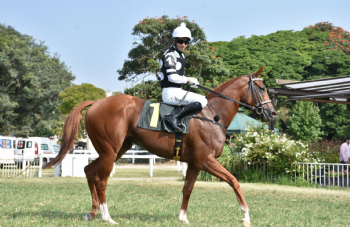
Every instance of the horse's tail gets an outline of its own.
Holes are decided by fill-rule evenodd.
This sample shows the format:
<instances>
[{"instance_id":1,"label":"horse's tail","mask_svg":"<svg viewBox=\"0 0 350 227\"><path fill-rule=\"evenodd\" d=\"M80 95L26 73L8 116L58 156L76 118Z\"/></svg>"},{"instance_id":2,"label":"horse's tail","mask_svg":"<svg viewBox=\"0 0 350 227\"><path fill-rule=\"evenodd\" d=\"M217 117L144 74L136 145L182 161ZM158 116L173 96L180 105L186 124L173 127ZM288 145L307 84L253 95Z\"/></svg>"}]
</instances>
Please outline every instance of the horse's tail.
<instances>
[{"instance_id":1,"label":"horse's tail","mask_svg":"<svg viewBox=\"0 0 350 227\"><path fill-rule=\"evenodd\" d=\"M68 152L73 146L74 141L82 115L81 111L86 107L91 105L96 101L85 101L77 106L76 108L72 110L65 120L63 131L62 144L58 155L52 160L44 166L43 165L43 169L51 168L51 167L56 165L62 161Z\"/></svg>"}]
</instances>

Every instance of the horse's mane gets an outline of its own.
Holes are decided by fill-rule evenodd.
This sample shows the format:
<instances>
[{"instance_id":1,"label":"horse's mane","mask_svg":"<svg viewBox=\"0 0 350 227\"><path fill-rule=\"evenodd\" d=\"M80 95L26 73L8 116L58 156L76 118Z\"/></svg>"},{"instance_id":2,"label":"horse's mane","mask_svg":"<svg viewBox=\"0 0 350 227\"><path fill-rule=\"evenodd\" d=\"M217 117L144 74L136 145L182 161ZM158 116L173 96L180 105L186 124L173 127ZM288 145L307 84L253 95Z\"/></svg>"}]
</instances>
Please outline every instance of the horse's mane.
<instances>
[{"instance_id":1,"label":"horse's mane","mask_svg":"<svg viewBox=\"0 0 350 227\"><path fill-rule=\"evenodd\" d=\"M220 93L233 83L237 82L237 80L239 80L243 78L243 77L250 76L248 75L244 75L246 76L241 76L233 78L225 82L224 82L218 86L213 89L215 91L219 93ZM206 95L206 98L209 99L213 97L217 97L218 96L212 93L210 93Z\"/></svg>"}]
</instances>

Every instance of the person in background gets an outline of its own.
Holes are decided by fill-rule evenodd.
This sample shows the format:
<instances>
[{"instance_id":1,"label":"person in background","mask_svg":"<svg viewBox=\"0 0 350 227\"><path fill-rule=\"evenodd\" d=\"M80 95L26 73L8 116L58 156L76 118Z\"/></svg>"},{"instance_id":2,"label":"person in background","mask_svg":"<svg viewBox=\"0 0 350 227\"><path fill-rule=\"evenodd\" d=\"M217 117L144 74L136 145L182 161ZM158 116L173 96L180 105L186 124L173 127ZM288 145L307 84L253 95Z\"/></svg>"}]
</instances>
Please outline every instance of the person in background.
<instances>
[{"instance_id":1,"label":"person in background","mask_svg":"<svg viewBox=\"0 0 350 227\"><path fill-rule=\"evenodd\" d=\"M346 140L340 147L340 163L344 164L347 163L348 163L348 155L349 157L348 153L350 138L350 136L348 136L347 138L346 136Z\"/></svg>"}]
</instances>

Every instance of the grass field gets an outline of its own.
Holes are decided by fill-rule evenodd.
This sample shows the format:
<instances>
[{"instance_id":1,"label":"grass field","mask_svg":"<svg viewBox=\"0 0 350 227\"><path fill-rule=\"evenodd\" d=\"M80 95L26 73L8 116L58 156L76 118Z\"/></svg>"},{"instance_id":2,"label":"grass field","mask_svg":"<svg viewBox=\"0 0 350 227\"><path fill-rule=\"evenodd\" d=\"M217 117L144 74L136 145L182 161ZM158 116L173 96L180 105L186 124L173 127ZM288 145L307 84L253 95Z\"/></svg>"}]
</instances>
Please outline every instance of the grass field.
<instances>
[{"instance_id":1,"label":"grass field","mask_svg":"<svg viewBox=\"0 0 350 227\"><path fill-rule=\"evenodd\" d=\"M108 226L101 219L100 215L92 222L84 222L83 217L86 212L91 210L91 199L86 180L79 178L30 178L26 179L0 179L0 226ZM251 184L243 183L241 188L250 208L250 214L253 226L349 226L349 218L348 205L350 201L350 194L348 190L337 190L306 188L261 184ZM144 180L149 178L125 181L115 177L110 178L107 190L107 201L111 217L122 226L187 226L177 221L182 198L182 191L183 182L179 172L174 171L179 177L175 179L165 180L161 178L157 180ZM192 226L239 226L241 215L237 201L232 190L225 182L197 182L191 197L188 214L189 220ZM128 177L128 170L119 170L124 177ZM147 174L148 169L138 171ZM129 175L136 177L137 173L133 172Z\"/></svg>"}]
</instances>

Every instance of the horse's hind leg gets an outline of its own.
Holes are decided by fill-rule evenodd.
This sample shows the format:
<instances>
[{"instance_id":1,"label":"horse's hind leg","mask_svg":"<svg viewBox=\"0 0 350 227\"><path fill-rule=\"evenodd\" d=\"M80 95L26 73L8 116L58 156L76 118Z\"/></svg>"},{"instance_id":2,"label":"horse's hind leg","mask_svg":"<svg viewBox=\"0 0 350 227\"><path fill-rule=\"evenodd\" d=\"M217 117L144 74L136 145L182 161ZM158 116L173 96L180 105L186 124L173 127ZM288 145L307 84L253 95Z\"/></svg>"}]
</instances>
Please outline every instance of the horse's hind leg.
<instances>
[{"instance_id":1,"label":"horse's hind leg","mask_svg":"<svg viewBox=\"0 0 350 227\"><path fill-rule=\"evenodd\" d=\"M96 176L96 172L98 167L99 158L96 159L84 168L84 169L88 183L89 188L91 193L92 199L92 212L87 214L86 213L85 220L90 221L94 219L97 214L100 207L100 202L97 193L94 181Z\"/></svg>"},{"instance_id":2,"label":"horse's hind leg","mask_svg":"<svg viewBox=\"0 0 350 227\"><path fill-rule=\"evenodd\" d=\"M186 215L187 215L187 209L190 196L194 186L196 180L200 170L196 168L195 167L193 164L188 164L188 168L187 170L186 177L183 189L183 199L180 212L179 219L182 222L189 224L189 222Z\"/></svg>"},{"instance_id":3,"label":"horse's hind leg","mask_svg":"<svg viewBox=\"0 0 350 227\"><path fill-rule=\"evenodd\" d=\"M98 176L97 177L97 172L99 167L99 163L100 161L98 157L97 159L92 162L88 165L86 166L84 170L87 178L88 183L92 198L92 212L87 214L86 213L85 220L89 221L94 219L96 216L100 207L103 203L100 202L100 199L98 194L97 193L95 181ZM128 140L125 140L121 148L118 153L116 160L118 160L125 152L131 148L132 144L132 142ZM102 212L104 213L103 218L104 216L108 216L110 215L105 213L107 212L108 214L108 210L106 204L101 211Z\"/></svg>"},{"instance_id":4,"label":"horse's hind leg","mask_svg":"<svg viewBox=\"0 0 350 227\"><path fill-rule=\"evenodd\" d=\"M242 220L242 224L245 226L250 226L250 222L248 205L247 204L241 191L240 186L238 182L235 177L230 174L215 158L210 158L212 159L209 159L202 165L202 169L207 172L217 177L222 180L227 182L233 189L236 195L238 202L240 205L241 212L243 213L244 217Z\"/></svg>"}]
</instances>

